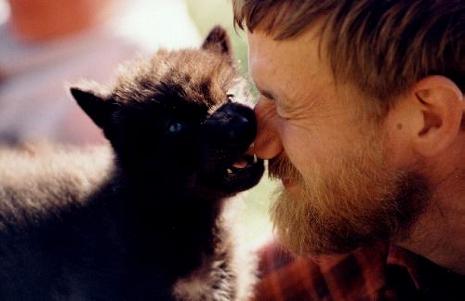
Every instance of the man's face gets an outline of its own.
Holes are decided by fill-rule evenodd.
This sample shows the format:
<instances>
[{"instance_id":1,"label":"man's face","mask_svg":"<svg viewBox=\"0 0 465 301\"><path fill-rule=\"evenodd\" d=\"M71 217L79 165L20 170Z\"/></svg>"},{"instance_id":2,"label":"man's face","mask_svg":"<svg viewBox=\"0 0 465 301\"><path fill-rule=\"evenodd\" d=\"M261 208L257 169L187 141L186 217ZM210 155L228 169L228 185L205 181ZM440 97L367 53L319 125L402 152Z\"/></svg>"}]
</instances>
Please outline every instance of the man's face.
<instances>
[{"instance_id":1,"label":"man's face","mask_svg":"<svg viewBox=\"0 0 465 301\"><path fill-rule=\"evenodd\" d=\"M426 181L415 173L413 168L397 165L395 153L395 143L391 143L389 134L385 129L383 119L376 118L376 106L368 104L369 100L349 84L336 83L325 57L324 46L320 46L315 31L309 30L295 39L276 41L258 29L249 35L249 63L252 77L261 95L255 111L260 125L255 147L256 154L265 159L270 159L269 166L270 174L281 179L283 184L277 201L273 208L272 217L282 242L298 253L309 252L314 254L344 252L379 239L387 239L395 235L405 235L410 225L424 207L426 190Z\"/></svg>"}]
</instances>

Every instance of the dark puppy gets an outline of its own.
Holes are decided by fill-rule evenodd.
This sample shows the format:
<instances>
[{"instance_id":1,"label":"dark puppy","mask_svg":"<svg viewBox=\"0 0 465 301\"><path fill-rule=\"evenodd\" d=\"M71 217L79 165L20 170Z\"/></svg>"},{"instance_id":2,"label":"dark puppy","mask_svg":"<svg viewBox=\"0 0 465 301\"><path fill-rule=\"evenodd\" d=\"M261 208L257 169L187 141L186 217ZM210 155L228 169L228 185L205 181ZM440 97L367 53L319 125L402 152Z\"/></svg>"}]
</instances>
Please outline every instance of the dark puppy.
<instances>
[{"instance_id":1,"label":"dark puppy","mask_svg":"<svg viewBox=\"0 0 465 301\"><path fill-rule=\"evenodd\" d=\"M249 288L240 287L241 278L234 266L236 261L232 236L223 214L226 199L257 184L263 172L263 162L244 154L253 140L256 132L255 117L251 109L234 101L242 96L241 81L235 70L226 33L220 28L214 28L199 50L160 51L149 61L142 61L126 66L114 88L107 90L96 85L71 89L71 93L84 110L104 132L111 144L112 149L99 148L82 152L45 147L22 152L7 150L0 151L0 300L232 300L246 298Z\"/></svg>"}]
</instances>

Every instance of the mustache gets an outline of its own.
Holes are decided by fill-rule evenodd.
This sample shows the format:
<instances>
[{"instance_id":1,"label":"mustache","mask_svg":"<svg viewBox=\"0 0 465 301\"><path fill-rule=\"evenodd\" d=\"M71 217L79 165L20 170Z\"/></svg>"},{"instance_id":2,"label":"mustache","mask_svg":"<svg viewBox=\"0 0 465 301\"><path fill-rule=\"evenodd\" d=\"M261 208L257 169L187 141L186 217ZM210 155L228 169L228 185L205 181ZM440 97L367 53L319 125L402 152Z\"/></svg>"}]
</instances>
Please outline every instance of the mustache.
<instances>
[{"instance_id":1,"label":"mustache","mask_svg":"<svg viewBox=\"0 0 465 301\"><path fill-rule=\"evenodd\" d=\"M278 156L268 160L268 171L270 179L295 179L293 180L301 179L301 174L296 168L290 161L284 153L283 153Z\"/></svg>"}]
</instances>

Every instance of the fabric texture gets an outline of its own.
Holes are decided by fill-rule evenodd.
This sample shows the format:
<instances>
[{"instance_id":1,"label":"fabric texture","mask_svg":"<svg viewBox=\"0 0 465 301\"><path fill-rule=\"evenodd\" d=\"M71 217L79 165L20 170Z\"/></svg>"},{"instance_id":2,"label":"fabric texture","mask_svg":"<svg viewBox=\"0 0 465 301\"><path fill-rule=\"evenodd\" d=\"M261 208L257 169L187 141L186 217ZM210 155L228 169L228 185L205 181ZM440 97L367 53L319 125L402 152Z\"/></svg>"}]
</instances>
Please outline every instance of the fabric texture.
<instances>
[{"instance_id":1,"label":"fabric texture","mask_svg":"<svg viewBox=\"0 0 465 301\"><path fill-rule=\"evenodd\" d=\"M254 300L265 301L277 300L281 301L288 300L296 301L301 300L404 300L465 300L465 276L454 273L404 249L384 242L380 242L370 247L361 248L349 254L336 256L312 257L295 257L276 244L271 244L260 251L260 281L257 286Z\"/></svg>"}]
</instances>

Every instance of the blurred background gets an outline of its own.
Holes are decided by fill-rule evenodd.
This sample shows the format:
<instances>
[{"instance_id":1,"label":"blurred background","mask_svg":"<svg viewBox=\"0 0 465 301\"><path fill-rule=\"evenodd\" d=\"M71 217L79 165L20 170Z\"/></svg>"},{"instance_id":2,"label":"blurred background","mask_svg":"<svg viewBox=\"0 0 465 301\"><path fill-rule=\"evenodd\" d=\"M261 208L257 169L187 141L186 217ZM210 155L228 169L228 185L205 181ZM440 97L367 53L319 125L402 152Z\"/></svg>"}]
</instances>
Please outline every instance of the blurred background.
<instances>
[{"instance_id":1,"label":"blurred background","mask_svg":"<svg viewBox=\"0 0 465 301\"><path fill-rule=\"evenodd\" d=\"M226 28L230 34L236 58L238 59L241 70L244 75L247 76L247 47L245 34L239 29L235 32L233 25L233 14L230 0L185 0L189 13L200 35L202 36L206 35L213 25L219 24Z\"/></svg>"},{"instance_id":2,"label":"blurred background","mask_svg":"<svg viewBox=\"0 0 465 301\"><path fill-rule=\"evenodd\" d=\"M205 36L214 25L220 24L228 30L241 73L247 78L247 47L244 32L234 30L231 4L228 0L22 0L0 0L0 143L13 144L24 141L45 140L81 145L93 143L101 143L103 139L100 133L69 97L66 85L82 78L89 78L102 83L111 83L118 64L137 55L149 55L161 47L173 49L185 47L197 47ZM259 245L269 238L271 231L268 212L276 184L266 179L248 193L244 209L240 217L240 228L242 239L250 248Z\"/></svg>"}]
</instances>

